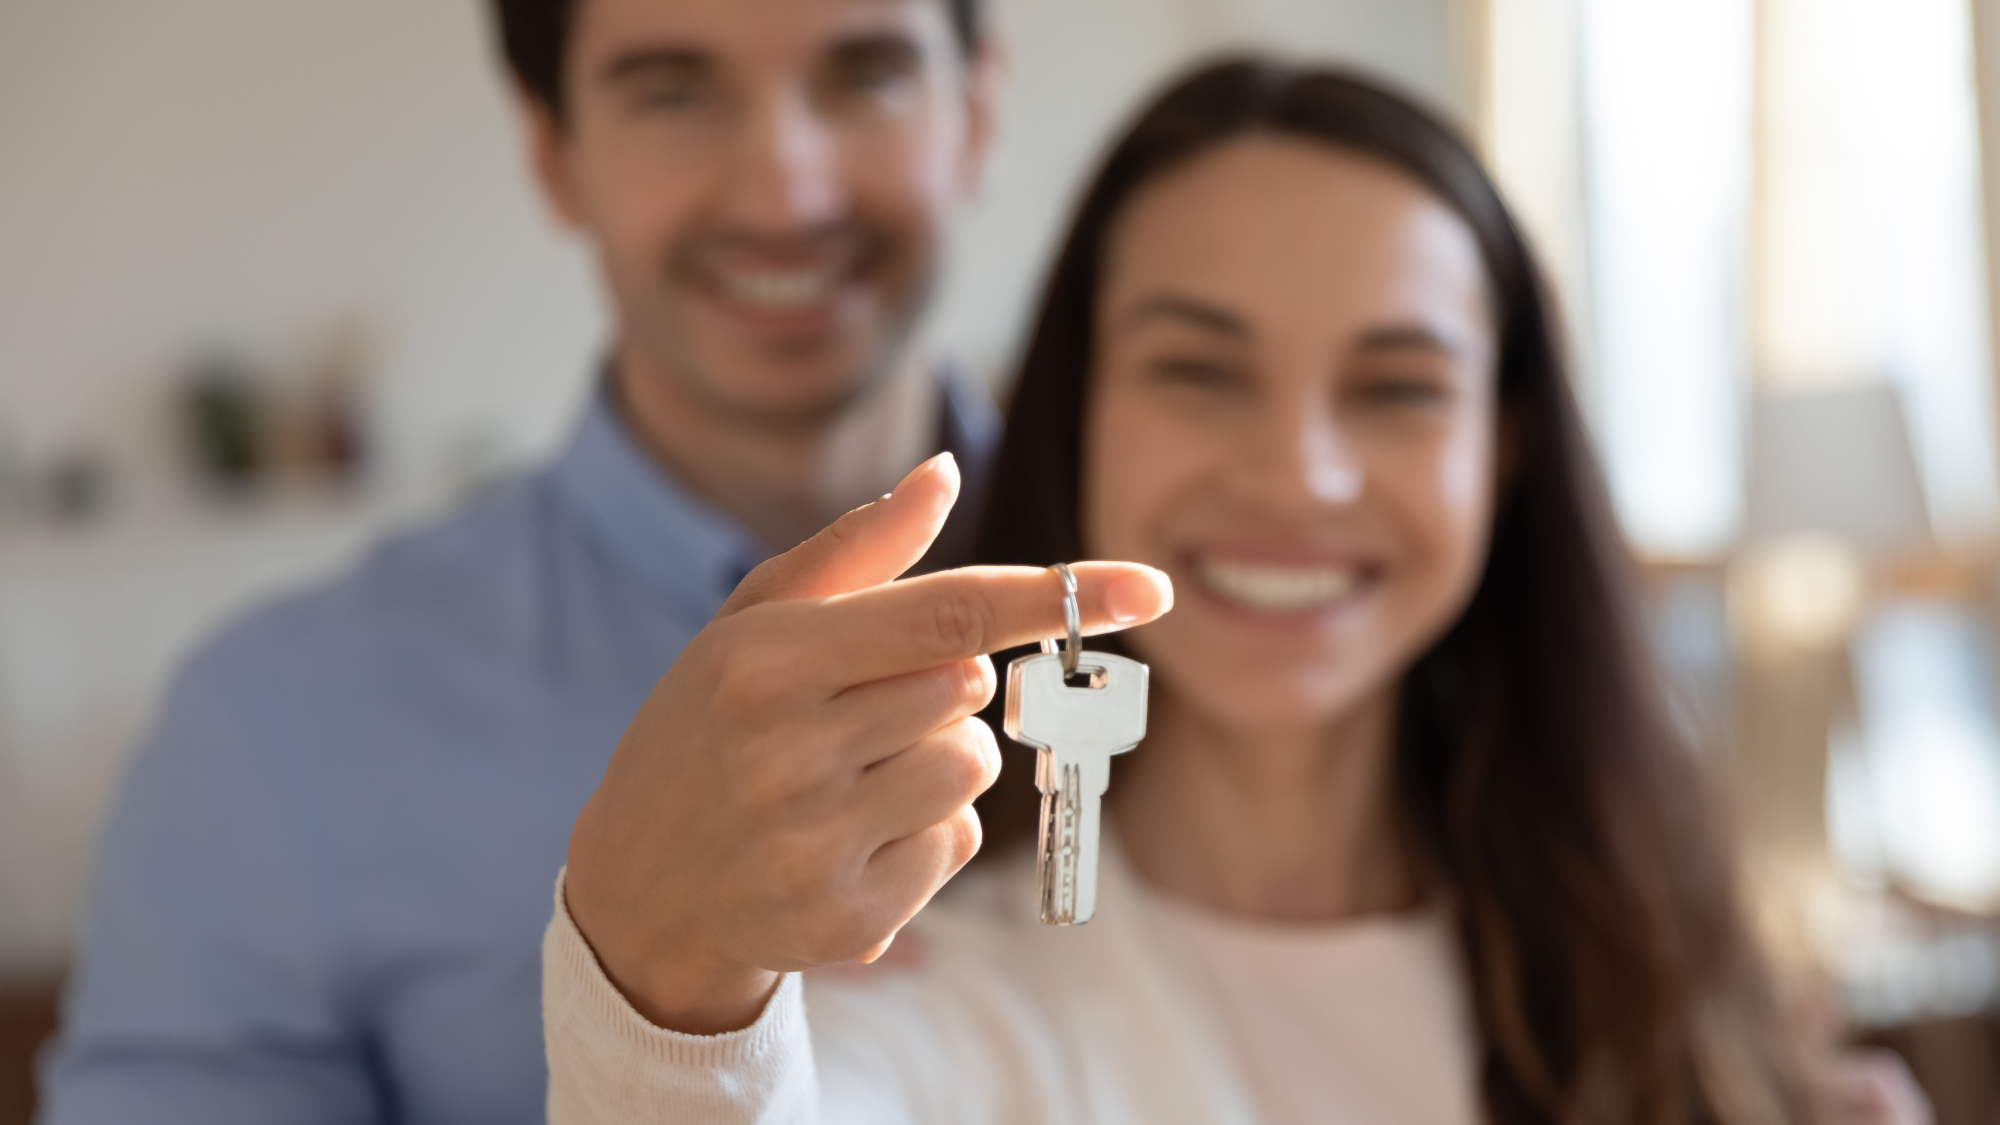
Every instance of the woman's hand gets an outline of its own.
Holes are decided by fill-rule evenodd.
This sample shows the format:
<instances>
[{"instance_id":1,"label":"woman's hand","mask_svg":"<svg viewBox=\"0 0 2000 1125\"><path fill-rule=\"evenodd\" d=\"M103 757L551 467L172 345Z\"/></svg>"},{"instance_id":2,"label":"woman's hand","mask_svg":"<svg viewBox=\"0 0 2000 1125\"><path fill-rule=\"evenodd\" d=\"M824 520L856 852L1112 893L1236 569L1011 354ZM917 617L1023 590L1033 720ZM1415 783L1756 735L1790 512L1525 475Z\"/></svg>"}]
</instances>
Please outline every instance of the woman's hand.
<instances>
[{"instance_id":1,"label":"woman's hand","mask_svg":"<svg viewBox=\"0 0 2000 1125\"><path fill-rule=\"evenodd\" d=\"M981 830L970 803L998 774L994 735L977 716L997 686L988 653L1056 634L1064 628L1056 576L1028 568L974 568L893 581L925 552L957 496L959 474L948 454L917 468L886 498L848 514L797 549L757 567L663 677L628 728L570 837L567 907L610 978L649 1021L674 1030L707 1035L753 1023L781 972L879 955L916 911L977 851ZM1168 610L1173 596L1165 575L1138 564L1088 563L1074 566L1085 630L1096 633L1143 623Z\"/></svg>"}]
</instances>

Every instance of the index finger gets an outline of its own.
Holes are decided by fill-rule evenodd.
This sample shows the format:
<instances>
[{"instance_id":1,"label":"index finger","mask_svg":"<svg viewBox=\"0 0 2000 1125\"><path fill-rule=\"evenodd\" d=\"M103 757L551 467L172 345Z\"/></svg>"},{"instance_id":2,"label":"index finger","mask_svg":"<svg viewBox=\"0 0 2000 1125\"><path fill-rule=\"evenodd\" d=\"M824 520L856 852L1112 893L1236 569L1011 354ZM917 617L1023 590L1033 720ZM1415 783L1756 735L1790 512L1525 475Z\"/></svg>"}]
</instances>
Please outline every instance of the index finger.
<instances>
[{"instance_id":1,"label":"index finger","mask_svg":"<svg viewBox=\"0 0 2000 1125\"><path fill-rule=\"evenodd\" d=\"M809 605L791 604L807 617L791 635L792 673L800 678L818 680L830 691L1064 635L1063 586L1051 569L984 566L946 571L831 597ZM1167 575L1151 567L1130 562L1083 562L1072 564L1082 631L1087 635L1118 631L1154 620L1173 606L1173 590Z\"/></svg>"}]
</instances>

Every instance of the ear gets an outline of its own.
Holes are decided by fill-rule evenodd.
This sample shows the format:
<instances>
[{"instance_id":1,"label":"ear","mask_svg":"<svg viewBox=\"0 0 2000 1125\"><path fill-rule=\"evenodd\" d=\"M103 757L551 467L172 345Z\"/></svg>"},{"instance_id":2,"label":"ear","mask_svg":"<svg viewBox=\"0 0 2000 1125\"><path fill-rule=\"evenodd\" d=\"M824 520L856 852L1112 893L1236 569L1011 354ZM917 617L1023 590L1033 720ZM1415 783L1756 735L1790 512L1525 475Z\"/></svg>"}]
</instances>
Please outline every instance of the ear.
<instances>
[{"instance_id":1,"label":"ear","mask_svg":"<svg viewBox=\"0 0 2000 1125\"><path fill-rule=\"evenodd\" d=\"M980 41L966 67L966 136L960 175L962 187L967 196L976 196L981 190L1000 123L1001 103L1009 73L1009 57L997 33L989 29L982 33Z\"/></svg>"},{"instance_id":2,"label":"ear","mask_svg":"<svg viewBox=\"0 0 2000 1125\"><path fill-rule=\"evenodd\" d=\"M576 230L584 225L581 197L570 162L571 151L567 127L545 101L530 92L517 88L515 101L535 178L549 207L565 226Z\"/></svg>"}]
</instances>

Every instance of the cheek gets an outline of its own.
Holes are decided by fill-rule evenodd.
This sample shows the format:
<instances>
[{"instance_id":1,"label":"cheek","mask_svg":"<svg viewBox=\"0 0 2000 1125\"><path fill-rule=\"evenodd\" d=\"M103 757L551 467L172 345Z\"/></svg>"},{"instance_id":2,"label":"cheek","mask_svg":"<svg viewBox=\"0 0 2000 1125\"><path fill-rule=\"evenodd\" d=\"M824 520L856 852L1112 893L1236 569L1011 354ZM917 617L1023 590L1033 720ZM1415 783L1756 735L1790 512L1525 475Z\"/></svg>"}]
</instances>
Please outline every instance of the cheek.
<instances>
[{"instance_id":1,"label":"cheek","mask_svg":"<svg viewBox=\"0 0 2000 1125\"><path fill-rule=\"evenodd\" d=\"M1382 486L1396 496L1394 507L1402 514L1414 538L1421 543L1428 561L1424 569L1450 588L1448 594L1456 598L1468 593L1486 553L1495 481L1494 448L1490 425L1468 421L1460 431L1440 437L1438 444L1382 478Z\"/></svg>"},{"instance_id":2,"label":"cheek","mask_svg":"<svg viewBox=\"0 0 2000 1125\"><path fill-rule=\"evenodd\" d=\"M845 176L859 208L913 240L932 238L944 218L964 194L962 177L963 124L955 114L929 110L914 114L911 119L860 130L845 140L842 162Z\"/></svg>"},{"instance_id":3,"label":"cheek","mask_svg":"<svg viewBox=\"0 0 2000 1125\"><path fill-rule=\"evenodd\" d=\"M589 188L587 204L590 224L598 232L601 249L622 272L656 274L679 239L686 234L703 184L691 161L672 166L656 154L615 149L600 156L588 170Z\"/></svg>"},{"instance_id":4,"label":"cheek","mask_svg":"<svg viewBox=\"0 0 2000 1125\"><path fill-rule=\"evenodd\" d=\"M1150 532L1158 526L1187 479L1198 470L1194 444L1184 426L1113 388L1094 394L1087 405L1082 482L1082 526L1084 551L1090 557L1162 564L1161 549Z\"/></svg>"}]
</instances>

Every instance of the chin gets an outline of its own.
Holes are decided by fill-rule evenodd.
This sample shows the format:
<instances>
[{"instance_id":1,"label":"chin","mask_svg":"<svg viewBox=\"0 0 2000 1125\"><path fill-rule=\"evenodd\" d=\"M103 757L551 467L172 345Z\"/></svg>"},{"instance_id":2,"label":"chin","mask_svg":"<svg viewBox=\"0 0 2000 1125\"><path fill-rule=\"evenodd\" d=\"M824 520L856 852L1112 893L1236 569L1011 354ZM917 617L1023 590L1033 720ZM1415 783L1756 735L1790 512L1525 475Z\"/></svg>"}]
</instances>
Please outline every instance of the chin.
<instances>
[{"instance_id":1,"label":"chin","mask_svg":"<svg viewBox=\"0 0 2000 1125\"><path fill-rule=\"evenodd\" d=\"M1322 653L1316 660L1257 659L1257 654L1228 643L1159 645L1156 638L1146 638L1134 646L1137 655L1152 665L1161 682L1191 711L1231 734L1272 733L1317 728L1333 724L1375 696L1384 681L1394 676L1379 669L1365 669Z\"/></svg>"},{"instance_id":2,"label":"chin","mask_svg":"<svg viewBox=\"0 0 2000 1125\"><path fill-rule=\"evenodd\" d=\"M1358 707L1367 694L1357 689L1342 690L1307 676L1266 679L1256 683L1218 683L1209 685L1189 701L1211 716L1212 720L1231 733L1248 735L1318 729L1335 723Z\"/></svg>"},{"instance_id":3,"label":"chin","mask_svg":"<svg viewBox=\"0 0 2000 1125\"><path fill-rule=\"evenodd\" d=\"M776 350L768 348L730 349L734 354L720 355L702 366L708 376L710 397L748 415L778 420L791 419L809 423L839 412L868 387L871 366L861 358L862 350L845 339L832 339L810 348ZM731 372L735 377L726 380L715 377L717 372Z\"/></svg>"},{"instance_id":4,"label":"chin","mask_svg":"<svg viewBox=\"0 0 2000 1125\"><path fill-rule=\"evenodd\" d=\"M775 380L770 383L740 389L734 404L743 413L776 421L790 420L805 423L819 422L838 414L855 401L863 386L864 380L844 374L838 376L790 381Z\"/></svg>"},{"instance_id":5,"label":"chin","mask_svg":"<svg viewBox=\"0 0 2000 1125\"><path fill-rule=\"evenodd\" d=\"M698 293L674 293L660 303L642 335L656 368L679 374L684 386L727 414L779 424L813 424L836 414L869 388L870 381L903 341L894 324L879 315L880 300L871 293L842 299L829 307L795 316L745 316L742 311Z\"/></svg>"}]
</instances>

